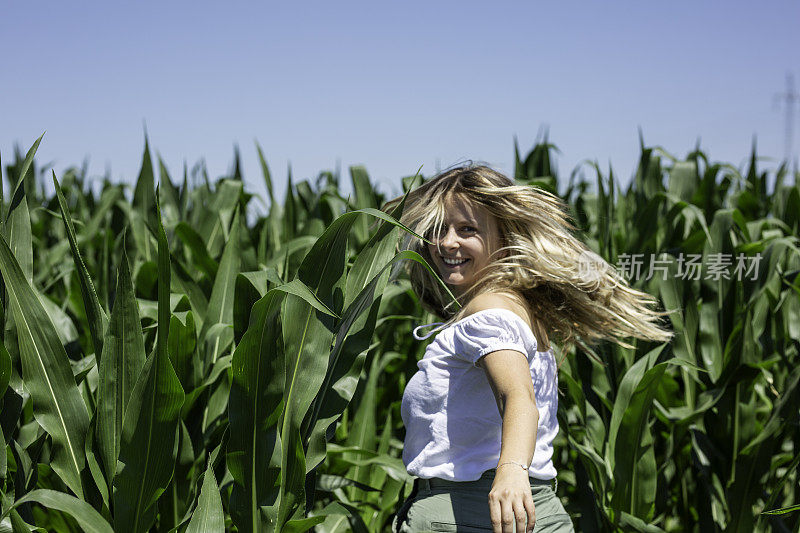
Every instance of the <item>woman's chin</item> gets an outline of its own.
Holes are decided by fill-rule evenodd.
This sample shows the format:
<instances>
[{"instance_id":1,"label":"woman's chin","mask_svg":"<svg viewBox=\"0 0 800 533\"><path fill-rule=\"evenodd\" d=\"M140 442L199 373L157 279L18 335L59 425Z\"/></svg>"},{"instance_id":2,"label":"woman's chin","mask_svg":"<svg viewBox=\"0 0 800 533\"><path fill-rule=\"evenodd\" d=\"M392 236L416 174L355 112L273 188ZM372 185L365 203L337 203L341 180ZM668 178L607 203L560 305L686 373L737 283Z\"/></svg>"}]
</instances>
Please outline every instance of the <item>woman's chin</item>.
<instances>
[{"instance_id":1,"label":"woman's chin","mask_svg":"<svg viewBox=\"0 0 800 533\"><path fill-rule=\"evenodd\" d=\"M464 278L460 277L446 277L442 280L447 284L451 291L460 290L461 286L463 286L465 282Z\"/></svg>"}]
</instances>

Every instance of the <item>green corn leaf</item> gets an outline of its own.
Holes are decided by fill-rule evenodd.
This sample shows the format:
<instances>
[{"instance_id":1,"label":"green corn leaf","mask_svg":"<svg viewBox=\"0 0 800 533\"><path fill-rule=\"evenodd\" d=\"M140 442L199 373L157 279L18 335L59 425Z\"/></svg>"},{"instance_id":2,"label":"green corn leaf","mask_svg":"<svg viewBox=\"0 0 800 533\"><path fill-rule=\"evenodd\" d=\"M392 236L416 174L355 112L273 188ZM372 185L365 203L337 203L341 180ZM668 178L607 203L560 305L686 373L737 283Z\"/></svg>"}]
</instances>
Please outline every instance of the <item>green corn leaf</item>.
<instances>
[{"instance_id":1,"label":"green corn leaf","mask_svg":"<svg viewBox=\"0 0 800 533\"><path fill-rule=\"evenodd\" d=\"M74 261L79 277L83 301L88 319L96 356L102 355L103 345L103 336L109 320L101 306L91 279L85 264L78 249L74 229L69 211L54 172L53 173L53 181L58 199L59 205L64 222Z\"/></svg>"},{"instance_id":2,"label":"green corn leaf","mask_svg":"<svg viewBox=\"0 0 800 533\"><path fill-rule=\"evenodd\" d=\"M311 235L304 235L283 243L280 248L280 253L276 253L272 258L265 262L266 267L280 267L289 260L289 257L300 252L311 248L317 240L318 237Z\"/></svg>"},{"instance_id":3,"label":"green corn leaf","mask_svg":"<svg viewBox=\"0 0 800 533\"><path fill-rule=\"evenodd\" d=\"M194 214L195 220L191 221L191 226L197 228L198 233L202 236L211 257L217 257L224 247L228 237L226 233L239 203L243 188L242 181L225 179L220 181L207 209L195 210Z\"/></svg>"},{"instance_id":4,"label":"green corn leaf","mask_svg":"<svg viewBox=\"0 0 800 533\"><path fill-rule=\"evenodd\" d=\"M205 363L206 368L212 368L220 354L223 347L230 343L233 337L233 332L231 328L220 329L218 334L208 336L211 327L217 324L233 325L233 300L236 275L240 272L239 234L240 230L239 213L237 208L235 213L228 242L226 243L219 269L217 273L208 306L206 317L203 322L200 338L203 343L208 345L208 351Z\"/></svg>"},{"instance_id":5,"label":"green corn leaf","mask_svg":"<svg viewBox=\"0 0 800 533\"><path fill-rule=\"evenodd\" d=\"M239 234L240 230L240 216L238 206L234 212L234 216L229 237L224 249L223 254L213 287L207 310L199 337L201 344L205 349L203 366L206 372L213 368L221 354L233 342L233 328L228 326L233 326L233 302L236 277L240 270L241 266ZM201 427L205 430L207 426L214 419L210 415L210 405L207 404L203 412ZM215 327L221 325L226 327Z\"/></svg>"},{"instance_id":6,"label":"green corn leaf","mask_svg":"<svg viewBox=\"0 0 800 533\"><path fill-rule=\"evenodd\" d=\"M155 182L154 173L147 135L145 135L145 145L140 172L135 186L131 210L129 214L133 229L132 233L138 249L146 261L153 260L155 253L147 227L156 225L156 215L154 208L156 201L154 194Z\"/></svg>"},{"instance_id":7,"label":"green corn leaf","mask_svg":"<svg viewBox=\"0 0 800 533\"><path fill-rule=\"evenodd\" d=\"M76 520L85 533L113 533L114 531L111 526L89 503L68 494L48 489L38 489L27 494L18 500L8 509L4 512L0 519L5 518L14 509L27 502L36 502L50 509L54 509L68 514Z\"/></svg>"},{"instance_id":8,"label":"green corn leaf","mask_svg":"<svg viewBox=\"0 0 800 533\"><path fill-rule=\"evenodd\" d=\"M282 213L281 234L284 242L296 238L296 231L298 224L298 209L297 202L294 195L294 187L292 181L291 166L288 170L286 195L283 206Z\"/></svg>"},{"instance_id":9,"label":"green corn leaf","mask_svg":"<svg viewBox=\"0 0 800 533\"><path fill-rule=\"evenodd\" d=\"M280 291L300 297L312 307L322 313L335 318L340 318L336 313L336 312L331 309L304 283L300 279L296 279L288 283L283 284L276 288Z\"/></svg>"},{"instance_id":10,"label":"green corn leaf","mask_svg":"<svg viewBox=\"0 0 800 533\"><path fill-rule=\"evenodd\" d=\"M96 435L97 431L96 423L97 419L97 410L92 415L87 433L87 437L85 440L85 452L87 464L92 481L93 480L102 499L103 505L107 508L111 509L111 499L109 491L109 487L102 467L95 451L100 449Z\"/></svg>"},{"instance_id":11,"label":"green corn leaf","mask_svg":"<svg viewBox=\"0 0 800 533\"><path fill-rule=\"evenodd\" d=\"M344 305L348 308L339 325L334 346L319 397L315 399L311 415L301 429L303 440L307 445L309 455L306 470L310 471L324 458L327 429L348 404L354 391L346 392L345 380L351 380L360 374L375 324L380 298L387 280L383 274L392 255L397 241L396 227L389 223L384 223L358 256L347 277ZM393 214L399 217L403 202ZM340 398L327 398L329 394L334 397L333 388ZM371 312L365 315L364 311L371 307ZM358 333L350 335L351 328Z\"/></svg>"},{"instance_id":12,"label":"green corn leaf","mask_svg":"<svg viewBox=\"0 0 800 533\"><path fill-rule=\"evenodd\" d=\"M635 531L641 533L666 533L663 529L655 525L650 524L639 518L623 511L618 514L620 515L619 524L623 527L623 531Z\"/></svg>"},{"instance_id":13,"label":"green corn leaf","mask_svg":"<svg viewBox=\"0 0 800 533\"><path fill-rule=\"evenodd\" d=\"M0 238L0 269L9 294L9 300L17 333L24 382L33 399L34 416L38 422L52 437L51 467L77 496L84 497L80 474L85 465L84 442L89 423L89 416L84 402L75 383L67 355L52 324L34 290L28 283L5 240Z\"/></svg>"},{"instance_id":14,"label":"green corn leaf","mask_svg":"<svg viewBox=\"0 0 800 533\"><path fill-rule=\"evenodd\" d=\"M78 247L91 243L96 237L101 227L106 221L106 216L115 207L119 207L120 200L124 200L124 193L121 185L104 190L98 207L92 210L92 217L85 225L83 229L76 237ZM61 265L64 258L71 248L69 240L57 242L47 253L40 263L40 267L35 275L37 284L45 283L54 270ZM65 218L59 213L50 212L54 216L63 219ZM72 221L73 226L75 221Z\"/></svg>"},{"instance_id":15,"label":"green corn leaf","mask_svg":"<svg viewBox=\"0 0 800 533\"><path fill-rule=\"evenodd\" d=\"M203 483L197 506L193 513L185 533L202 533L225 532L225 525L222 502L213 467L214 460L219 450L218 448L209 458L207 467L204 476Z\"/></svg>"},{"instance_id":16,"label":"green corn leaf","mask_svg":"<svg viewBox=\"0 0 800 533\"><path fill-rule=\"evenodd\" d=\"M313 529L317 525L325 521L325 516L311 516L313 517L289 520L283 528L282 531L286 533L302 533Z\"/></svg>"},{"instance_id":17,"label":"green corn leaf","mask_svg":"<svg viewBox=\"0 0 800 533\"><path fill-rule=\"evenodd\" d=\"M282 239L283 235L283 211L279 203L273 201L270 206L268 215L261 232L259 239L258 259L260 263L266 263L280 251L283 245Z\"/></svg>"},{"instance_id":18,"label":"green corn leaf","mask_svg":"<svg viewBox=\"0 0 800 533\"><path fill-rule=\"evenodd\" d=\"M432 244L430 241L419 235L409 228L388 214L376 209L370 208L362 208L351 212L354 213L365 213L390 223L404 230L427 243ZM350 215L347 213L341 216Z\"/></svg>"},{"instance_id":19,"label":"green corn leaf","mask_svg":"<svg viewBox=\"0 0 800 533\"><path fill-rule=\"evenodd\" d=\"M273 502L277 495L273 489L280 473L281 444L278 429L278 420L283 409L283 394L285 370L282 335L279 324L281 305L285 293L273 290L269 292L253 306L250 325L234 351L231 371L233 378L229 401L230 440L228 444L227 461L228 468L235 481L230 498L230 510L234 523L240 531L252 533L262 531L261 507ZM271 525L273 531L276 525L274 516Z\"/></svg>"},{"instance_id":20,"label":"green corn leaf","mask_svg":"<svg viewBox=\"0 0 800 533\"><path fill-rule=\"evenodd\" d=\"M610 502L612 495L607 493L607 488L613 476L610 466L607 460L600 456L591 444L578 442L569 434L568 439L569 444L577 451L580 460L586 470L595 490L601 497L603 502Z\"/></svg>"},{"instance_id":21,"label":"green corn leaf","mask_svg":"<svg viewBox=\"0 0 800 533\"><path fill-rule=\"evenodd\" d=\"M31 224L27 202L23 195L23 200L15 206L9 207L8 218L4 226L4 234L17 262L20 266L25 275L26 280L31 284L33 279L33 257ZM24 188L18 189L24 193Z\"/></svg>"},{"instance_id":22,"label":"green corn leaf","mask_svg":"<svg viewBox=\"0 0 800 533\"><path fill-rule=\"evenodd\" d=\"M709 373L712 383L716 383L722 375L724 362L723 357L723 350L721 340L722 336L719 325L720 309L716 301L704 301L700 309L698 338L699 342L698 346L702 362L704 367Z\"/></svg>"},{"instance_id":23,"label":"green corn leaf","mask_svg":"<svg viewBox=\"0 0 800 533\"><path fill-rule=\"evenodd\" d=\"M193 357L196 352L197 342L196 337L197 333L192 310L180 314L183 318L175 314L171 315L168 352L174 368L184 390L189 390L197 384L194 373L202 369L195 369Z\"/></svg>"},{"instance_id":24,"label":"green corn leaf","mask_svg":"<svg viewBox=\"0 0 800 533\"><path fill-rule=\"evenodd\" d=\"M12 439L9 447L16 465L16 470L14 474L14 496L20 496L35 489L38 481L38 464L40 460L47 433L40 428L34 420L20 428L17 440Z\"/></svg>"},{"instance_id":25,"label":"green corn leaf","mask_svg":"<svg viewBox=\"0 0 800 533\"><path fill-rule=\"evenodd\" d=\"M732 510L731 527L733 531L752 530L754 519L751 509L756 500L762 496L759 481L768 469L775 444L782 441L780 432L792 433L789 420L791 413L796 413L800 395L800 367L795 367L786 378L785 388L780 398L776 403L766 424L750 442L740 450L736 459L735 468L736 475L728 491L728 500ZM737 405L738 410L745 406Z\"/></svg>"},{"instance_id":26,"label":"green corn leaf","mask_svg":"<svg viewBox=\"0 0 800 533\"><path fill-rule=\"evenodd\" d=\"M337 460L341 460L349 465L360 466L373 465L384 470L391 478L404 482L413 478L408 473L403 463L402 459L379 454L373 451L364 449L357 446L341 446L334 444L329 444L329 453L337 457ZM357 458L354 456L364 456L364 458Z\"/></svg>"},{"instance_id":27,"label":"green corn leaf","mask_svg":"<svg viewBox=\"0 0 800 533\"><path fill-rule=\"evenodd\" d=\"M0 479L5 480L8 472L7 453L0 453ZM0 443L5 449L6 445L6 441L2 430L2 426L0 426ZM0 490L0 503L2 503L2 490Z\"/></svg>"},{"instance_id":28,"label":"green corn leaf","mask_svg":"<svg viewBox=\"0 0 800 533\"><path fill-rule=\"evenodd\" d=\"M304 424L302 430L304 442L308 442L306 470L309 471L318 465L325 457L328 428L340 417L354 395L363 366L369 341L374 330L374 323L380 299L376 300L386 282L384 271L399 260L412 260L418 262L435 275L429 264L416 252L406 250L395 255L372 279L361 291L345 312L337 334L337 340L330 357L332 370L326 374L319 396L315 401L312 416ZM373 306L368 313L364 314L369 307ZM351 329L355 329L356 333L350 334Z\"/></svg>"},{"instance_id":29,"label":"green corn leaf","mask_svg":"<svg viewBox=\"0 0 800 533\"><path fill-rule=\"evenodd\" d=\"M368 483L370 487L385 487L388 492L392 487L396 487L397 493L406 484L390 479L384 470L380 469L370 469ZM377 450L378 454L384 456L390 456L390 451L394 418L391 412L389 412L379 438ZM379 371L383 374L389 362L396 360L400 360L404 357L396 352L389 352L382 359ZM379 504L383 510L389 510L384 499L380 497Z\"/></svg>"},{"instance_id":30,"label":"green corn leaf","mask_svg":"<svg viewBox=\"0 0 800 533\"><path fill-rule=\"evenodd\" d=\"M354 204L356 209L373 208L377 207L377 202L366 169L362 166L357 165L350 167L350 172L353 189L355 195ZM360 243L366 242L369 236L368 218L360 218L355 225L356 240Z\"/></svg>"},{"instance_id":31,"label":"green corn leaf","mask_svg":"<svg viewBox=\"0 0 800 533\"><path fill-rule=\"evenodd\" d=\"M255 302L265 295L269 288L269 281L267 272L263 271L255 272L242 272L237 275L234 290L233 311L234 341L237 345L240 341L249 324L252 308ZM272 268L275 277L277 278L277 270ZM279 285L284 283L278 279Z\"/></svg>"},{"instance_id":32,"label":"green corn leaf","mask_svg":"<svg viewBox=\"0 0 800 533\"><path fill-rule=\"evenodd\" d=\"M186 418L200 395L216 383L220 376L232 366L232 355L227 355L219 358L212 368L207 377L186 395L182 409L182 418Z\"/></svg>"},{"instance_id":33,"label":"green corn leaf","mask_svg":"<svg viewBox=\"0 0 800 533\"><path fill-rule=\"evenodd\" d=\"M155 224L155 214L152 207L156 205L156 200L154 196L155 184L154 172L147 135L145 133L145 145L140 172L135 185L132 205L142 213L144 222Z\"/></svg>"},{"instance_id":34,"label":"green corn leaf","mask_svg":"<svg viewBox=\"0 0 800 533\"><path fill-rule=\"evenodd\" d=\"M116 298L103 345L103 355L99 365L99 376L97 414L97 429L98 455L102 462L108 487L112 486L116 471L125 412L132 392L146 361L144 342L138 308L128 266L128 260L123 248L117 279Z\"/></svg>"},{"instance_id":35,"label":"green corn leaf","mask_svg":"<svg viewBox=\"0 0 800 533\"><path fill-rule=\"evenodd\" d=\"M373 486L366 485L345 477L336 475L320 474L317 478L316 489L328 492L333 492L337 489L350 486L358 487L361 490L367 492L379 492L380 489L378 489Z\"/></svg>"},{"instance_id":36,"label":"green corn leaf","mask_svg":"<svg viewBox=\"0 0 800 533\"><path fill-rule=\"evenodd\" d=\"M48 315L55 328L61 342L65 346L78 340L78 333L74 323L67 313L63 311L59 305L43 294L37 292L38 298ZM91 354L92 359L94 360L94 354Z\"/></svg>"},{"instance_id":37,"label":"green corn leaf","mask_svg":"<svg viewBox=\"0 0 800 533\"><path fill-rule=\"evenodd\" d=\"M188 426L181 420L179 432L180 436L178 446L179 450L173 478L169 486L158 502L159 512L161 516L160 523L161 529L173 532L179 531L190 521L195 507L190 504L196 500L202 487L197 483L200 463L199 454L196 458ZM224 448L228 438L224 437L218 448ZM218 461L212 460L216 469ZM212 455L217 453L216 448Z\"/></svg>"},{"instance_id":38,"label":"green corn leaf","mask_svg":"<svg viewBox=\"0 0 800 533\"><path fill-rule=\"evenodd\" d=\"M268 167L262 150L260 145L256 142L256 147L262 171L262 173L265 183L270 201L270 205L274 205L275 202L273 190L273 186L270 172Z\"/></svg>"},{"instance_id":39,"label":"green corn leaf","mask_svg":"<svg viewBox=\"0 0 800 533\"><path fill-rule=\"evenodd\" d=\"M377 442L378 436L374 430L378 425L378 415L376 406L378 394L378 382L381 372L381 359L377 356L373 356L371 365L367 372L367 382L363 390L362 400L356 408L351 427L345 446L349 446L372 450L377 448ZM350 475L357 481L363 483L370 483L370 468L365 468L360 465L355 465L352 469ZM351 489L350 493L351 497L355 497L356 493L355 489ZM350 459L346 454L344 459Z\"/></svg>"},{"instance_id":40,"label":"green corn leaf","mask_svg":"<svg viewBox=\"0 0 800 533\"><path fill-rule=\"evenodd\" d=\"M669 193L676 196L685 201L690 201L699 183L699 177L697 173L697 164L693 161L681 161L675 163L669 171L669 182L668 189Z\"/></svg>"},{"instance_id":41,"label":"green corn leaf","mask_svg":"<svg viewBox=\"0 0 800 533\"><path fill-rule=\"evenodd\" d=\"M207 315L208 302L201 288L175 257L171 255L171 275L171 279L175 284L176 288L182 293L186 295L190 303L193 314L194 321L198 328L202 328L203 322L203 318Z\"/></svg>"},{"instance_id":42,"label":"green corn leaf","mask_svg":"<svg viewBox=\"0 0 800 533\"><path fill-rule=\"evenodd\" d=\"M284 399L285 408L281 434L283 444L281 470L283 476L278 501L278 522L281 528L298 509L305 507L304 483L306 471L301 432L301 425L326 376L331 343L336 326L335 322L324 316L316 316L312 306L300 299L290 296L286 303L283 322L287 372ZM354 223L363 212L387 221L396 226L402 226L395 219L378 210L368 208L346 213L337 218L326 230L306 256L298 272L298 278L315 291L317 297L336 313L340 313L343 303L343 287L345 280L344 250L347 237Z\"/></svg>"},{"instance_id":43,"label":"green corn leaf","mask_svg":"<svg viewBox=\"0 0 800 533\"><path fill-rule=\"evenodd\" d=\"M272 491L280 469L281 442L277 424L283 408L285 372L283 338L279 319L283 300L289 294L303 300L313 308L319 305L313 293L307 289L298 291L300 280L272 289L253 306L250 323L234 353L231 369L233 380L228 407L231 434L227 457L228 467L235 481L231 498L231 513L238 528L242 531L260 531L263 524L275 523L278 510L269 508L262 514L262 509L279 496Z\"/></svg>"},{"instance_id":44,"label":"green corn leaf","mask_svg":"<svg viewBox=\"0 0 800 533\"><path fill-rule=\"evenodd\" d=\"M283 422L281 428L282 446L282 458L281 465L282 481L279 495L278 522L280 528L305 508L306 502L304 489L306 469L300 426L324 378L333 334L318 317L314 316L312 308L295 296L289 296L285 306L285 317L282 321L287 369L284 402Z\"/></svg>"},{"instance_id":45,"label":"green corn leaf","mask_svg":"<svg viewBox=\"0 0 800 533\"><path fill-rule=\"evenodd\" d=\"M665 345L661 345L636 362L625 374L620 384L609 427L609 447L607 456L614 472L614 492L611 502L612 507L646 520L651 518L650 502L655 498L655 466L652 447L652 439L648 426L648 416L658 385L667 367L666 363L654 364Z\"/></svg>"},{"instance_id":46,"label":"green corn leaf","mask_svg":"<svg viewBox=\"0 0 800 533\"><path fill-rule=\"evenodd\" d=\"M9 533L29 533L35 531L38 533L41 532L47 533L42 528L34 528L24 521L16 509L10 511L10 526L7 522L3 522L3 525L6 526Z\"/></svg>"},{"instance_id":47,"label":"green corn leaf","mask_svg":"<svg viewBox=\"0 0 800 533\"><path fill-rule=\"evenodd\" d=\"M177 452L178 427L181 408L184 401L184 393L167 353L170 315L169 298L170 276L170 257L166 237L156 204L157 221L158 225L153 229L158 241L158 330L155 350L148 358L134 386L124 416L118 467L114 481L114 525L116 531L144 532L150 528L155 518L156 502L171 480Z\"/></svg>"},{"instance_id":48,"label":"green corn leaf","mask_svg":"<svg viewBox=\"0 0 800 533\"><path fill-rule=\"evenodd\" d=\"M10 216L17 206L21 203L25 196L24 182L27 174L32 164L36 152L44 135L44 132L34 143L28 151L25 158L19 173L17 182L14 191L12 195L10 204L6 213L5 223L7 223Z\"/></svg>"},{"instance_id":49,"label":"green corn leaf","mask_svg":"<svg viewBox=\"0 0 800 533\"><path fill-rule=\"evenodd\" d=\"M103 224L104 224L106 215L113 210L120 200L124 199L124 190L122 185L118 185L107 189L103 192L99 204L92 210L90 219L85 225L84 229L78 237L78 243L89 242L93 240Z\"/></svg>"},{"instance_id":50,"label":"green corn leaf","mask_svg":"<svg viewBox=\"0 0 800 533\"><path fill-rule=\"evenodd\" d=\"M160 155L157 156L159 167L159 189L161 193L160 204L166 224L170 227L174 226L180 215L180 206L179 193L172 182L167 169Z\"/></svg>"},{"instance_id":51,"label":"green corn leaf","mask_svg":"<svg viewBox=\"0 0 800 533\"><path fill-rule=\"evenodd\" d=\"M766 511L764 511L760 514L765 515L781 515L800 510L800 504L794 505L777 509Z\"/></svg>"},{"instance_id":52,"label":"green corn leaf","mask_svg":"<svg viewBox=\"0 0 800 533\"><path fill-rule=\"evenodd\" d=\"M3 397L8 386L12 373L12 363L10 355L1 340L0 342L0 398Z\"/></svg>"},{"instance_id":53,"label":"green corn leaf","mask_svg":"<svg viewBox=\"0 0 800 533\"><path fill-rule=\"evenodd\" d=\"M184 222L179 222L175 228L175 234L191 251L194 264L203 271L210 280L215 280L219 266L211 257L201 236L190 226Z\"/></svg>"}]
</instances>

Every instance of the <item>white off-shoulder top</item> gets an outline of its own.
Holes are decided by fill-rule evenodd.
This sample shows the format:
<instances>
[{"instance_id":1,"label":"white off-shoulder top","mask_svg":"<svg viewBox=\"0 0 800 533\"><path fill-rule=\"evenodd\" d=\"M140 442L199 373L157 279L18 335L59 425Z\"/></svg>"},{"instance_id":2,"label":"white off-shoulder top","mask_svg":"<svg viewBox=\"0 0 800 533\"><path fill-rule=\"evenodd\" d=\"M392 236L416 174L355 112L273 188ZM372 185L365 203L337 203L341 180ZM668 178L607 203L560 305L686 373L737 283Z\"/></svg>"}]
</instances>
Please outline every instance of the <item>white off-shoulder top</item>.
<instances>
[{"instance_id":1,"label":"white off-shoulder top","mask_svg":"<svg viewBox=\"0 0 800 533\"><path fill-rule=\"evenodd\" d=\"M552 461L553 450L552 443L558 431L557 410L557 367L552 348L545 352L537 352L537 341L528 324L513 311L498 308L479 311L441 330L427 347L424 356L418 363L418 370L408 382L402 398L401 414L406 430L402 458L410 475L429 479L435 477L453 481L471 481L479 479L482 473L497 466L501 449L502 421L494 395L484 370L475 364L483 356L497 350L515 350L527 359L534 386L539 418L535 450L528 476L545 480L554 478L557 473ZM436 332L421 337L417 331L425 326L414 329L414 337L421 341Z\"/></svg>"}]
</instances>

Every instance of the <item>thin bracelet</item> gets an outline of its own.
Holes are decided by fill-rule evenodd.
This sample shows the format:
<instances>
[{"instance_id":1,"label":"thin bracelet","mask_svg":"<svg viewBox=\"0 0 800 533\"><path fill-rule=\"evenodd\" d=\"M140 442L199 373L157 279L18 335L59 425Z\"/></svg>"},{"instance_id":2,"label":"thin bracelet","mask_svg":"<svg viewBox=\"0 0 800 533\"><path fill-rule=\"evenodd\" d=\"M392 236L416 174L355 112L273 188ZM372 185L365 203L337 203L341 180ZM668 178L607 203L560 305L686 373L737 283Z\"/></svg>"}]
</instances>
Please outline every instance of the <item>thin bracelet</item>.
<instances>
[{"instance_id":1,"label":"thin bracelet","mask_svg":"<svg viewBox=\"0 0 800 533\"><path fill-rule=\"evenodd\" d=\"M498 465L496 468L498 468L506 464L514 464L519 466L525 470L527 471L529 469L526 467L521 463L514 461L508 461Z\"/></svg>"}]
</instances>

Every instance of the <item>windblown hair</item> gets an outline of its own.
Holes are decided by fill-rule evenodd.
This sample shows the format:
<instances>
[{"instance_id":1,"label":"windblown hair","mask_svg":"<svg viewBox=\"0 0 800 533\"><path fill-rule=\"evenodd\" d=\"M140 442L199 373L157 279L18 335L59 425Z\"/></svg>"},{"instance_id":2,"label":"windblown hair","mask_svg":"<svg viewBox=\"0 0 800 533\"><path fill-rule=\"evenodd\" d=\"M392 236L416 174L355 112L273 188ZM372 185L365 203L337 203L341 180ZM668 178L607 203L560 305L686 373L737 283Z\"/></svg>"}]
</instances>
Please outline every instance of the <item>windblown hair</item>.
<instances>
[{"instance_id":1,"label":"windblown hair","mask_svg":"<svg viewBox=\"0 0 800 533\"><path fill-rule=\"evenodd\" d=\"M579 341L591 345L606 339L631 348L623 339L629 337L661 342L669 341L673 334L659 325L659 318L668 314L650 309L658 301L652 296L632 288L613 267L574 236L575 227L570 221L566 204L557 196L536 187L516 184L504 175L486 166L469 164L447 170L408 193L400 221L418 234L430 240L442 227L446 202L451 195L455 194L484 209L496 219L500 234L500 248L491 254L489 264L477 274L475 283L457 298L461 307L475 295L487 292L506 292L525 300L534 318L546 331L551 341L559 342L565 350ZM425 267L414 261L405 261L412 287L426 310L451 322L463 318L464 309L457 310L454 300ZM429 264L435 265L425 242L406 232L397 248L418 252ZM403 198L399 197L386 203L382 209L389 213Z\"/></svg>"}]
</instances>

